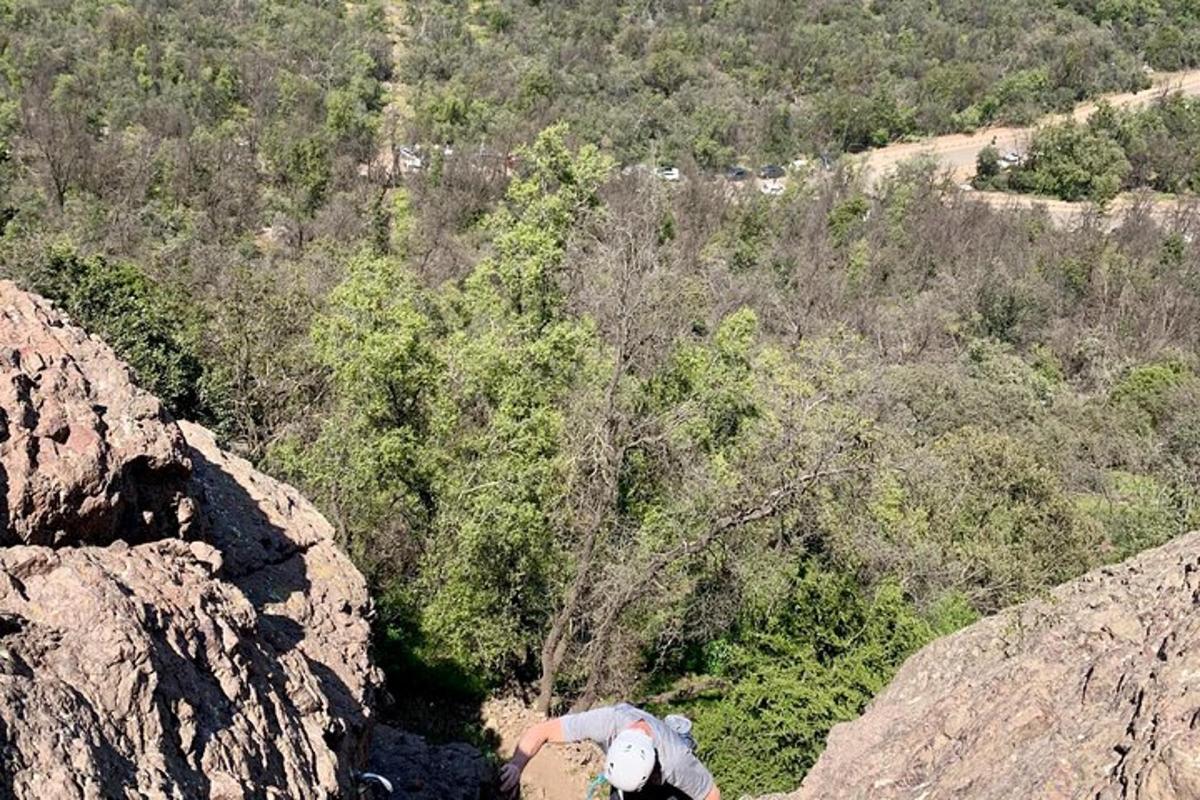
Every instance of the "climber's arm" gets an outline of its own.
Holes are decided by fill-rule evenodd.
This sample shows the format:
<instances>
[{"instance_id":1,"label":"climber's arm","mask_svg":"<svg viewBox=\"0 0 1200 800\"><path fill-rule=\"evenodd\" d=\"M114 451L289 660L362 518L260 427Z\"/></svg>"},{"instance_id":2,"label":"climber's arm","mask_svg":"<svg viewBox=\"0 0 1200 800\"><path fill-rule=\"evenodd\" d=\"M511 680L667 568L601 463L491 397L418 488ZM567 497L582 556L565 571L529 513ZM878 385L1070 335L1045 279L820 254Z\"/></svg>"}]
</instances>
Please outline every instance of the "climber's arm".
<instances>
[{"instance_id":1,"label":"climber's arm","mask_svg":"<svg viewBox=\"0 0 1200 800\"><path fill-rule=\"evenodd\" d=\"M530 727L521 738L517 745L512 761L519 761L522 767L537 753L546 742L564 742L561 719L557 718L551 718Z\"/></svg>"},{"instance_id":2,"label":"climber's arm","mask_svg":"<svg viewBox=\"0 0 1200 800\"><path fill-rule=\"evenodd\" d=\"M508 793L516 791L519 787L521 774L525 766L537 753L546 742L564 742L562 724L559 718L552 718L534 725L527 729L519 741L511 759L500 771L500 787L502 791Z\"/></svg>"}]
</instances>

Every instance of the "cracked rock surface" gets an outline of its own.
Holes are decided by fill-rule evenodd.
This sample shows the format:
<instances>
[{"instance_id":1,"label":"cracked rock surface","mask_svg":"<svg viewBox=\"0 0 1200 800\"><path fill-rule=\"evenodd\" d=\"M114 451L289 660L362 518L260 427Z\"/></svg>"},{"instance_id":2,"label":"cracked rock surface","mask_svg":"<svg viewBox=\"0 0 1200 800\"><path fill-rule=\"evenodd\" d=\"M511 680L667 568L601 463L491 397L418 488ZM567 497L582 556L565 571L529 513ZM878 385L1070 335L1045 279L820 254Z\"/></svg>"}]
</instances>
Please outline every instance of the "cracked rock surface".
<instances>
[{"instance_id":1,"label":"cracked rock surface","mask_svg":"<svg viewBox=\"0 0 1200 800\"><path fill-rule=\"evenodd\" d=\"M1018 606L935 642L914 655L859 719L833 728L827 748L796 793L774 796L776 800L868 798L875 800L938 800L942 798L1064 800L1068 798L1162 800L1200 796L1200 535L1194 532L1121 564L1097 570L1054 591L1049 598Z\"/></svg>"},{"instance_id":2,"label":"cracked rock surface","mask_svg":"<svg viewBox=\"0 0 1200 800\"><path fill-rule=\"evenodd\" d=\"M299 493L219 449L210 433L197 425L172 422L155 399L132 385L128 372L104 344L74 328L46 302L0 282L0 537L0 631L0 798L333 798L351 796L351 771L365 765L371 725L370 705L379 677L368 656L370 602L364 579L334 543L330 525Z\"/></svg>"},{"instance_id":3,"label":"cracked rock surface","mask_svg":"<svg viewBox=\"0 0 1200 800\"><path fill-rule=\"evenodd\" d=\"M0 280L0 544L106 544L118 538L141 542L177 532L189 509L180 508L189 468L183 439L157 399L132 385L128 369L105 344L68 323L46 300L21 291L12 283Z\"/></svg>"}]
</instances>

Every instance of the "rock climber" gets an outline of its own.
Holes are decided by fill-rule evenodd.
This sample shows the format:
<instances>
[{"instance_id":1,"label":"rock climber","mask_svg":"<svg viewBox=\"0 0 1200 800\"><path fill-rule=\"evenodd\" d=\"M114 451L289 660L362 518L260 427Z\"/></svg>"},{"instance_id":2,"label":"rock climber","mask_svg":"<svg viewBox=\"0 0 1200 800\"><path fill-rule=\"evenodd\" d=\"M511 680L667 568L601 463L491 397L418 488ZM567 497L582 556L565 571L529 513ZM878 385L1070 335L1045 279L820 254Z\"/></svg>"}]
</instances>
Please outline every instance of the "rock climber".
<instances>
[{"instance_id":1,"label":"rock climber","mask_svg":"<svg viewBox=\"0 0 1200 800\"><path fill-rule=\"evenodd\" d=\"M720 800L721 795L710 772L694 754L694 742L690 735L691 721L674 714L662 720L629 704L621 704L555 718L531 726L522 736L511 759L500 771L501 792L515 797L524 767L547 742L570 742L591 740L606 750L605 767L602 778L610 787L610 800Z\"/></svg>"}]
</instances>

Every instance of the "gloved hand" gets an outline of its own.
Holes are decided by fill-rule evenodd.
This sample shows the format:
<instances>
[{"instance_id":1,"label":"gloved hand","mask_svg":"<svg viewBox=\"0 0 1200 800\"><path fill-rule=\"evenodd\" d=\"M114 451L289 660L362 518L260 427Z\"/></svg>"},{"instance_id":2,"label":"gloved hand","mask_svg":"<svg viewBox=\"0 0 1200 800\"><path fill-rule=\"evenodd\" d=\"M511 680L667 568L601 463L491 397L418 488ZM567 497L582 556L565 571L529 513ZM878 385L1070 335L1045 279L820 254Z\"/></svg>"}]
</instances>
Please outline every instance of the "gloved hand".
<instances>
[{"instance_id":1,"label":"gloved hand","mask_svg":"<svg viewBox=\"0 0 1200 800\"><path fill-rule=\"evenodd\" d=\"M515 759L506 764L502 767L499 774L500 784L500 789L503 794L510 797L516 797L519 791L521 774L523 769L523 765L518 763Z\"/></svg>"}]
</instances>

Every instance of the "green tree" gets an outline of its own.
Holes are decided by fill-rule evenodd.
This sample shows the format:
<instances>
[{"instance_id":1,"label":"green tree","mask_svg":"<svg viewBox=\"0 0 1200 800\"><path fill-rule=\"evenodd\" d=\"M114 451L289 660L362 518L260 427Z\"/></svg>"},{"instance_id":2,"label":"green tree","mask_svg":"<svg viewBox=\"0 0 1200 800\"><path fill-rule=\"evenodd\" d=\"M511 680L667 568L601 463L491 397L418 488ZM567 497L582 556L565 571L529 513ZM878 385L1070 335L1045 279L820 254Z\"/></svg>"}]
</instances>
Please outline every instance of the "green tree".
<instances>
[{"instance_id":1,"label":"green tree","mask_svg":"<svg viewBox=\"0 0 1200 800\"><path fill-rule=\"evenodd\" d=\"M1069 122L1043 129L1035 135L1024 164L1013 176L1013 185L1033 192L1055 196L1065 200L1089 199L1102 204L1110 200L1120 191L1131 166L1120 145L1104 132Z\"/></svg>"},{"instance_id":2,"label":"green tree","mask_svg":"<svg viewBox=\"0 0 1200 800\"><path fill-rule=\"evenodd\" d=\"M911 653L935 637L971 622L975 614L958 598L946 597L927 619L916 611L893 582L867 593L846 573L826 570L811 562L801 562L787 579L784 590L768 608L749 609L734 632L709 644L703 651L704 668L716 688L681 708L692 716L699 736L700 754L714 772L724 792L737 796L748 792L785 791L795 787L823 749L830 727L856 717Z\"/></svg>"},{"instance_id":3,"label":"green tree","mask_svg":"<svg viewBox=\"0 0 1200 800\"><path fill-rule=\"evenodd\" d=\"M386 588L416 578L413 591L393 590L394 614L418 616L429 660L443 659L485 679L498 677L524 662L540 636L565 559L558 535L567 464L563 450L566 399L585 381L597 346L590 326L566 314L560 273L569 237L582 218L596 207L598 188L611 163L590 146L573 153L565 144L565 128L546 130L525 154L526 173L511 183L505 203L488 219L493 251L460 286L449 284L433 292L421 289L399 262L377 259L359 259L313 331L318 356L330 371L337 406L314 447L281 452L280 457L348 521L347 542Z\"/></svg>"},{"instance_id":4,"label":"green tree","mask_svg":"<svg viewBox=\"0 0 1200 800\"><path fill-rule=\"evenodd\" d=\"M995 147L989 145L978 152L976 163L976 179L979 184L985 185L999 174L1000 168L999 153Z\"/></svg>"}]
</instances>

